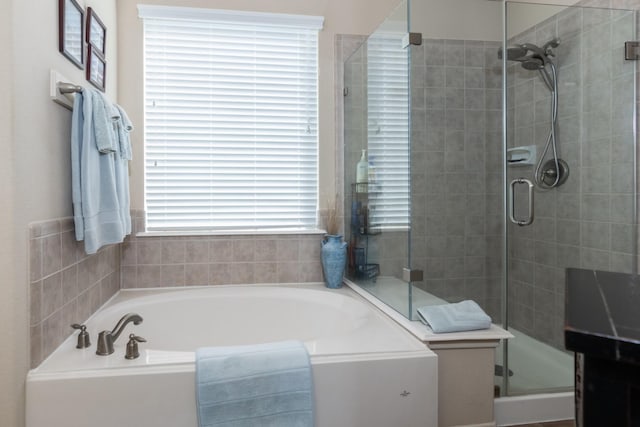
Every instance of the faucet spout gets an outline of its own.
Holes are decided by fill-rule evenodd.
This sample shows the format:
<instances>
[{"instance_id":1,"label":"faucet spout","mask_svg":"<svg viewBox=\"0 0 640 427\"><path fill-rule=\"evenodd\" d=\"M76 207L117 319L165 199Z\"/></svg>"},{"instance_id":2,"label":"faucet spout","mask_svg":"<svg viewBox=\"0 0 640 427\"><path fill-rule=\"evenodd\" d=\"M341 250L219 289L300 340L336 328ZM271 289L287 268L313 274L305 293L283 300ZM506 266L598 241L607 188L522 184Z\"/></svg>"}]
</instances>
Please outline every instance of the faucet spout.
<instances>
[{"instance_id":1,"label":"faucet spout","mask_svg":"<svg viewBox=\"0 0 640 427\"><path fill-rule=\"evenodd\" d=\"M113 342L115 342L122 332L128 323L132 322L137 325L143 322L143 318L139 315L135 313L128 313L120 319L114 328L111 332Z\"/></svg>"},{"instance_id":2,"label":"faucet spout","mask_svg":"<svg viewBox=\"0 0 640 427\"><path fill-rule=\"evenodd\" d=\"M105 330L99 333L96 354L101 355L108 355L113 353L114 349L113 345L124 329L126 325L132 322L136 325L140 324L143 320L141 316L135 313L129 313L122 317L118 322L112 331Z\"/></svg>"}]
</instances>

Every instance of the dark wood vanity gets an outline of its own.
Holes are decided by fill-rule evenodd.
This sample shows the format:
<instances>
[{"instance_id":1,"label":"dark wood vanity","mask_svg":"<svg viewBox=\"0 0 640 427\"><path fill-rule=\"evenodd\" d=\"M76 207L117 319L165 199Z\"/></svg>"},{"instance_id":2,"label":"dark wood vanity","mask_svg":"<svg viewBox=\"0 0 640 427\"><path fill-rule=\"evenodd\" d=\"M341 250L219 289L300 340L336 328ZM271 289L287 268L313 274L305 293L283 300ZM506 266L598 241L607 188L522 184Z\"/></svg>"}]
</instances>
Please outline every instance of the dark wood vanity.
<instances>
[{"instance_id":1,"label":"dark wood vanity","mask_svg":"<svg viewBox=\"0 0 640 427\"><path fill-rule=\"evenodd\" d=\"M580 427L623 427L640 426L640 276L620 273L578 269L568 269L566 287L565 336L566 349L576 352L576 425Z\"/></svg>"}]
</instances>

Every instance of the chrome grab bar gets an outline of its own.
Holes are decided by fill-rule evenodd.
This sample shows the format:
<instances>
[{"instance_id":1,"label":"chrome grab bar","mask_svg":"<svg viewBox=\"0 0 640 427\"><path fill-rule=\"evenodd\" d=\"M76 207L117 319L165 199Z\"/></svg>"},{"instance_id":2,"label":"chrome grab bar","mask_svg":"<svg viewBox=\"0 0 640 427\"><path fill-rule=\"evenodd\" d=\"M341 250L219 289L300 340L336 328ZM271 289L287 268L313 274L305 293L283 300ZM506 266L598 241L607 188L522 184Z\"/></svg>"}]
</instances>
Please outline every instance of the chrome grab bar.
<instances>
[{"instance_id":1,"label":"chrome grab bar","mask_svg":"<svg viewBox=\"0 0 640 427\"><path fill-rule=\"evenodd\" d=\"M519 226L527 226L533 223L534 219L534 187L533 183L529 180L524 178L518 178L511 181L510 186L510 195L511 201L509 213L509 217L510 221ZM528 213L526 218L521 220L515 218L515 186L518 184L524 184L528 185Z\"/></svg>"}]
</instances>

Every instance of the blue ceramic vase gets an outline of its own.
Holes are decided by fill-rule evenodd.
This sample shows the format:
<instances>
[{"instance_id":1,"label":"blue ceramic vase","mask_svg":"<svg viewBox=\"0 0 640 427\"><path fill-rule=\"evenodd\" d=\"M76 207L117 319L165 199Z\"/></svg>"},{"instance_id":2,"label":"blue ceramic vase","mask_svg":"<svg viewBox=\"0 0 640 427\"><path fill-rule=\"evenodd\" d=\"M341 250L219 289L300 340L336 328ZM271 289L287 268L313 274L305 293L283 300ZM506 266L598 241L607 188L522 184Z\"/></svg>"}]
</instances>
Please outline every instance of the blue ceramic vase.
<instances>
[{"instance_id":1,"label":"blue ceramic vase","mask_svg":"<svg viewBox=\"0 0 640 427\"><path fill-rule=\"evenodd\" d=\"M341 288L346 262L346 253L347 243L342 241L342 235L327 235L322 242L321 259L326 287L334 289Z\"/></svg>"}]
</instances>

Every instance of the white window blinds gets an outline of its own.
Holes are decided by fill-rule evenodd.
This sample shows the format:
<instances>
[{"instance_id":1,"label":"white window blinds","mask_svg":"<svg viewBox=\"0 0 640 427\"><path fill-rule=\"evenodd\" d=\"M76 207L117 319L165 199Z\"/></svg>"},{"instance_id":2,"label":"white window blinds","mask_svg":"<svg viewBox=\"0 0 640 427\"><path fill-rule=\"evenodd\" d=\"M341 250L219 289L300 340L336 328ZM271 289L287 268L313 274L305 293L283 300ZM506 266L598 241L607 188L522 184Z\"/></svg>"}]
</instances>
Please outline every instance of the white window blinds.
<instances>
[{"instance_id":1,"label":"white window blinds","mask_svg":"<svg viewBox=\"0 0 640 427\"><path fill-rule=\"evenodd\" d=\"M378 228L405 227L409 224L409 96L408 51L402 47L402 35L388 34L377 34L368 39L367 53L368 146L369 162L375 169L375 191L370 203L371 211L370 216L371 226Z\"/></svg>"},{"instance_id":2,"label":"white window blinds","mask_svg":"<svg viewBox=\"0 0 640 427\"><path fill-rule=\"evenodd\" d=\"M152 7L139 11L144 20L145 97L145 198L148 230L226 229L315 228L317 209L318 132L317 91L317 25L310 27L304 17L297 21L290 15L254 14L204 11L203 19L198 19L198 9Z\"/></svg>"}]
</instances>

